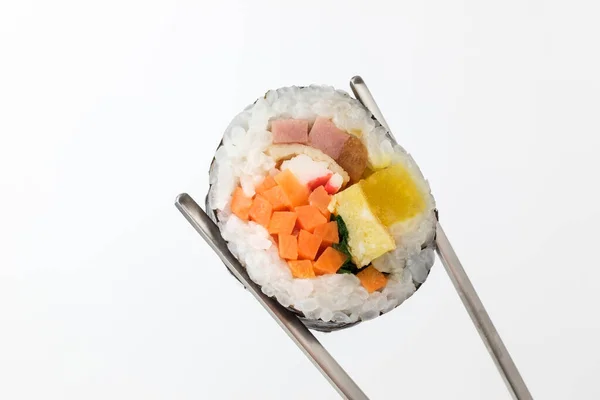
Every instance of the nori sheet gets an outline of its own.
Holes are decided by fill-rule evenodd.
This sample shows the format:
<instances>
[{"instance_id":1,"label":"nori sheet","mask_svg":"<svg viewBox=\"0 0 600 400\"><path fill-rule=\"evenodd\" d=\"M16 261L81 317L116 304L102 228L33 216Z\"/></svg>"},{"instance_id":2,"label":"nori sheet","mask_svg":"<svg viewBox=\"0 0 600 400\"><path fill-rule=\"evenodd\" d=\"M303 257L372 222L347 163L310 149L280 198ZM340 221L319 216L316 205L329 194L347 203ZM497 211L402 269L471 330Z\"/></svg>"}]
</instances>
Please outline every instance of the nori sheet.
<instances>
[{"instance_id":1,"label":"nori sheet","mask_svg":"<svg viewBox=\"0 0 600 400\"><path fill-rule=\"evenodd\" d=\"M363 321L359 320L355 322L348 323L329 321L324 321L320 319L310 319L305 317L303 313L290 306L286 308L296 314L305 326L310 329L326 333L341 330L355 326ZM205 201L206 212L216 225L218 223L217 219L216 212L210 208L209 201L210 185ZM423 244L422 248L435 247L435 235L431 242ZM386 129L387 138L392 141L393 144L397 144L395 140ZM420 283L413 281L416 288L415 293L421 287L424 282ZM381 126L380 122L372 115L371 116L376 124ZM437 208L434 210L437 221L439 220ZM217 149L221 147L223 143L222 139ZM215 160L213 159L210 167L211 169ZM232 272L228 270L230 274L235 277ZM379 316L384 315L381 312ZM347 93L346 96L351 97ZM242 283L236 278L240 284Z\"/></svg>"}]
</instances>

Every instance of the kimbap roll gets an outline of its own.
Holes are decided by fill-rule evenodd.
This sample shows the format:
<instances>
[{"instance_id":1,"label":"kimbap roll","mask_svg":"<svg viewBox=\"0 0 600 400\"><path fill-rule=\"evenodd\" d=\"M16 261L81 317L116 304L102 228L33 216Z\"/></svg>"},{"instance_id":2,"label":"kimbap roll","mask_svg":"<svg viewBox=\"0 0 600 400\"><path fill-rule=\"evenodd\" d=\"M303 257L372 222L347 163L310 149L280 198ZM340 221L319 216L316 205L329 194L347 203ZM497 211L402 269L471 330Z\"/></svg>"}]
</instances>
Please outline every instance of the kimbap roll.
<instances>
[{"instance_id":1,"label":"kimbap roll","mask_svg":"<svg viewBox=\"0 0 600 400\"><path fill-rule=\"evenodd\" d=\"M207 211L216 223L231 252L247 270L249 276L265 294L296 313L309 328L324 331L338 330L374 318L395 308L414 293L425 280L434 261L435 203L428 184L412 157L392 139L385 129L361 103L344 92L328 86L311 85L306 87L286 87L269 91L235 117L226 130L210 168L210 186L207 198Z\"/></svg>"}]
</instances>

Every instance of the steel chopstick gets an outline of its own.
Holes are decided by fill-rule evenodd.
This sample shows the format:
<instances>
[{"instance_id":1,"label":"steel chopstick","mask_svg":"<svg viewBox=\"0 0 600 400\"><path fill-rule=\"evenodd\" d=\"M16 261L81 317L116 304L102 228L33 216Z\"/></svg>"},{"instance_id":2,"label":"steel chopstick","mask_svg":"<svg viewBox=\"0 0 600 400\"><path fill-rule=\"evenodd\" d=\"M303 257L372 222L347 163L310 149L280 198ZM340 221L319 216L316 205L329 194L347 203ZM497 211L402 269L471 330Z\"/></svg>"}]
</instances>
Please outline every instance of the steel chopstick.
<instances>
[{"instance_id":1,"label":"steel chopstick","mask_svg":"<svg viewBox=\"0 0 600 400\"><path fill-rule=\"evenodd\" d=\"M316 338L293 313L282 306L274 299L270 298L263 294L259 286L250 279L245 269L228 249L226 241L222 237L217 226L194 200L187 194L183 193L176 197L175 205L188 221L209 245L226 266L242 283L245 287L271 315L288 335L327 379L343 398L351 400L369 400L366 395Z\"/></svg>"},{"instance_id":2,"label":"steel chopstick","mask_svg":"<svg viewBox=\"0 0 600 400\"><path fill-rule=\"evenodd\" d=\"M513 398L519 400L528 400L533 398L492 322L488 314L450 243L444 231L438 221L436 228L436 251L464 305ZM352 90L357 99L362 103L387 130L391 139L395 141L390 129L365 82L360 76L356 76L351 79L350 84Z\"/></svg>"}]
</instances>

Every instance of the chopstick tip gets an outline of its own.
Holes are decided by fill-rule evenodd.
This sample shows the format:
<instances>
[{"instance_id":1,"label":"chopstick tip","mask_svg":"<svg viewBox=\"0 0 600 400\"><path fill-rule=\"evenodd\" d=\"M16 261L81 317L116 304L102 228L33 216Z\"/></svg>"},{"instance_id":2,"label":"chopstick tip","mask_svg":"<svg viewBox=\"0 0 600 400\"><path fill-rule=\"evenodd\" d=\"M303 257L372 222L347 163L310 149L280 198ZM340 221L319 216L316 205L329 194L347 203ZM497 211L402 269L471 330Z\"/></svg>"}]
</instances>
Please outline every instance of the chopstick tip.
<instances>
[{"instance_id":1,"label":"chopstick tip","mask_svg":"<svg viewBox=\"0 0 600 400\"><path fill-rule=\"evenodd\" d=\"M177 205L180 205L187 200L190 196L186 193L182 193L178 195L177 195L174 202L176 206Z\"/></svg>"},{"instance_id":2,"label":"chopstick tip","mask_svg":"<svg viewBox=\"0 0 600 400\"><path fill-rule=\"evenodd\" d=\"M364 84L364 81L360 75L356 75L350 79L350 83L354 85L359 84Z\"/></svg>"}]
</instances>

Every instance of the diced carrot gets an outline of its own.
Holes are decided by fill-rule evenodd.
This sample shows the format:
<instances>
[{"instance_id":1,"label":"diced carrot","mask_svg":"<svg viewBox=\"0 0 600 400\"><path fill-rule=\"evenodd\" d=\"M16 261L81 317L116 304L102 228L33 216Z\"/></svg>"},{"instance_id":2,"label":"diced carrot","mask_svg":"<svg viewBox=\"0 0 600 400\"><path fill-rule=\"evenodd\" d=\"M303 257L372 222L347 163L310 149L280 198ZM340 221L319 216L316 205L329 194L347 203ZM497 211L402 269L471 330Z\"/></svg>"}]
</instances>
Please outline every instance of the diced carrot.
<instances>
[{"instance_id":1,"label":"diced carrot","mask_svg":"<svg viewBox=\"0 0 600 400\"><path fill-rule=\"evenodd\" d=\"M249 217L249 211L252 205L252 198L245 195L241 187L237 187L234 191L231 204L231 208L232 212L242 220L247 221Z\"/></svg>"},{"instance_id":2,"label":"diced carrot","mask_svg":"<svg viewBox=\"0 0 600 400\"><path fill-rule=\"evenodd\" d=\"M316 274L317 275L332 274L336 273L339 268L343 265L347 258L347 256L331 247L325 248L325 250L314 264L313 268Z\"/></svg>"},{"instance_id":3,"label":"diced carrot","mask_svg":"<svg viewBox=\"0 0 600 400\"><path fill-rule=\"evenodd\" d=\"M274 179L283 190L283 191L287 196L293 207L302 206L308 204L309 188L305 185L301 184L290 170L284 170L276 175Z\"/></svg>"},{"instance_id":4,"label":"diced carrot","mask_svg":"<svg viewBox=\"0 0 600 400\"><path fill-rule=\"evenodd\" d=\"M329 220L331 212L328 210L328 206L331 201L331 196L327 192L323 186L318 186L309 196L309 204L318 208L320 212L324 215L327 220Z\"/></svg>"},{"instance_id":5,"label":"diced carrot","mask_svg":"<svg viewBox=\"0 0 600 400\"><path fill-rule=\"evenodd\" d=\"M303 259L314 260L321 244L321 238L305 230L301 230L298 236L298 254L299 258Z\"/></svg>"},{"instance_id":6,"label":"diced carrot","mask_svg":"<svg viewBox=\"0 0 600 400\"><path fill-rule=\"evenodd\" d=\"M276 186L264 191L262 194L273 206L273 210L277 211L288 210L292 209L291 203L289 199L283 190L280 186Z\"/></svg>"},{"instance_id":7,"label":"diced carrot","mask_svg":"<svg viewBox=\"0 0 600 400\"><path fill-rule=\"evenodd\" d=\"M288 234L279 234L278 236L279 256L287 260L295 260L298 258L297 241L296 236Z\"/></svg>"},{"instance_id":8,"label":"diced carrot","mask_svg":"<svg viewBox=\"0 0 600 400\"><path fill-rule=\"evenodd\" d=\"M368 266L368 267L357 273L357 277L360 281L363 287L370 293L380 289L386 286L387 282L387 277L371 265Z\"/></svg>"},{"instance_id":9,"label":"diced carrot","mask_svg":"<svg viewBox=\"0 0 600 400\"><path fill-rule=\"evenodd\" d=\"M271 175L267 175L265 179L255 188L256 193L261 194L263 194L263 192L276 186L277 184L274 179Z\"/></svg>"},{"instance_id":10,"label":"diced carrot","mask_svg":"<svg viewBox=\"0 0 600 400\"><path fill-rule=\"evenodd\" d=\"M332 221L318 226L314 228L314 234L318 236L322 239L322 244L326 246L330 246L335 243L339 243L339 238L337 222L336 221Z\"/></svg>"},{"instance_id":11,"label":"diced carrot","mask_svg":"<svg viewBox=\"0 0 600 400\"><path fill-rule=\"evenodd\" d=\"M328 221L315 206L307 205L305 206L296 207L295 210L297 214L298 221L298 225L303 229L308 231L312 233L317 226L324 224Z\"/></svg>"},{"instance_id":12,"label":"diced carrot","mask_svg":"<svg viewBox=\"0 0 600 400\"><path fill-rule=\"evenodd\" d=\"M287 262L289 266L293 277L296 278L311 278L315 277L315 273L313 269L313 263L309 260L292 260Z\"/></svg>"},{"instance_id":13,"label":"diced carrot","mask_svg":"<svg viewBox=\"0 0 600 400\"><path fill-rule=\"evenodd\" d=\"M291 234L295 226L297 216L295 212L287 211L277 211L272 214L272 216L268 226L268 230L270 234Z\"/></svg>"},{"instance_id":14,"label":"diced carrot","mask_svg":"<svg viewBox=\"0 0 600 400\"><path fill-rule=\"evenodd\" d=\"M254 199L251 207L249 211L249 215L250 219L267 228L269 224L271 218L272 210L272 205L264 197L260 195L256 195Z\"/></svg>"},{"instance_id":15,"label":"diced carrot","mask_svg":"<svg viewBox=\"0 0 600 400\"><path fill-rule=\"evenodd\" d=\"M324 242L321 242L321 244L316 256L315 259L318 259L323 253L327 248L331 247L332 246L327 246L322 243Z\"/></svg>"}]
</instances>

